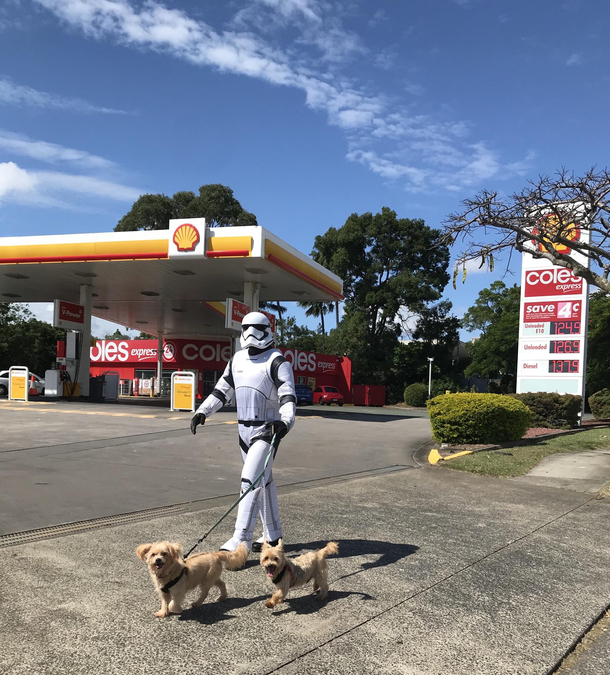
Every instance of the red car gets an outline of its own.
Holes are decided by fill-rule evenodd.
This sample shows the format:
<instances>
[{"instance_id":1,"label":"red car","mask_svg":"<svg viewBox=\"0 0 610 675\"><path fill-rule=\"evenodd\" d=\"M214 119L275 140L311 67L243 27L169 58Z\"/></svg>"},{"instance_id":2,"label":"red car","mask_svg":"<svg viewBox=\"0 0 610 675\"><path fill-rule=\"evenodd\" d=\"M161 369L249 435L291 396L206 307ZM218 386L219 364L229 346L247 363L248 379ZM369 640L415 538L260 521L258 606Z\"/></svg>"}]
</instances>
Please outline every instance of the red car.
<instances>
[{"instance_id":1,"label":"red car","mask_svg":"<svg viewBox=\"0 0 610 675\"><path fill-rule=\"evenodd\" d=\"M336 403L340 406L344 406L344 398L340 391L336 387L330 386L320 386L315 389L313 393L313 403L322 405L326 404L330 406L332 403Z\"/></svg>"}]
</instances>

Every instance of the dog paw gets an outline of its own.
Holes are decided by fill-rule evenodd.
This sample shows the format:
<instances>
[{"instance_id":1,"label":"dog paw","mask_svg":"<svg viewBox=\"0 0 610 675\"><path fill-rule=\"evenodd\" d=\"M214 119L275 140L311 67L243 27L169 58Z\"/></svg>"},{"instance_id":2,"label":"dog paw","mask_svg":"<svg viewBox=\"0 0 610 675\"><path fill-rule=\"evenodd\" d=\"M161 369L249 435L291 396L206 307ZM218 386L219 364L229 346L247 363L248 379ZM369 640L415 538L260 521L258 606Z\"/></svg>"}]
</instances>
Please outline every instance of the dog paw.
<instances>
[{"instance_id":1,"label":"dog paw","mask_svg":"<svg viewBox=\"0 0 610 675\"><path fill-rule=\"evenodd\" d=\"M274 603L270 600L269 600L265 603L265 607L269 608L273 608L274 607Z\"/></svg>"},{"instance_id":2,"label":"dog paw","mask_svg":"<svg viewBox=\"0 0 610 675\"><path fill-rule=\"evenodd\" d=\"M160 611L154 613L154 616L158 618L164 618L168 616L169 614L169 612L160 610Z\"/></svg>"}]
</instances>

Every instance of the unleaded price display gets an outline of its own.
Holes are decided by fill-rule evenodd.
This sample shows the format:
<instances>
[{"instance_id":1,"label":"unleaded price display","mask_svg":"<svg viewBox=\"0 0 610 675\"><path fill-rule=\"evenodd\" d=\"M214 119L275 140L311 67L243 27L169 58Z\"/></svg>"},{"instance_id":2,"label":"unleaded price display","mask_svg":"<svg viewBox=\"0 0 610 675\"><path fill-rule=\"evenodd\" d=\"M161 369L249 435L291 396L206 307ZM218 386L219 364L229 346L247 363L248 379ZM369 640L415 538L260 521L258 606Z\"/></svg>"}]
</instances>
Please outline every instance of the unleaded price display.
<instances>
[{"instance_id":1,"label":"unleaded price display","mask_svg":"<svg viewBox=\"0 0 610 675\"><path fill-rule=\"evenodd\" d=\"M580 340L551 340L549 352L552 354L565 354L580 353Z\"/></svg>"},{"instance_id":2,"label":"unleaded price display","mask_svg":"<svg viewBox=\"0 0 610 675\"><path fill-rule=\"evenodd\" d=\"M580 334L581 330L581 321L551 321L550 324L550 335L573 335Z\"/></svg>"},{"instance_id":3,"label":"unleaded price display","mask_svg":"<svg viewBox=\"0 0 610 675\"><path fill-rule=\"evenodd\" d=\"M580 362L577 360L549 360L549 373L579 373L579 366Z\"/></svg>"}]
</instances>

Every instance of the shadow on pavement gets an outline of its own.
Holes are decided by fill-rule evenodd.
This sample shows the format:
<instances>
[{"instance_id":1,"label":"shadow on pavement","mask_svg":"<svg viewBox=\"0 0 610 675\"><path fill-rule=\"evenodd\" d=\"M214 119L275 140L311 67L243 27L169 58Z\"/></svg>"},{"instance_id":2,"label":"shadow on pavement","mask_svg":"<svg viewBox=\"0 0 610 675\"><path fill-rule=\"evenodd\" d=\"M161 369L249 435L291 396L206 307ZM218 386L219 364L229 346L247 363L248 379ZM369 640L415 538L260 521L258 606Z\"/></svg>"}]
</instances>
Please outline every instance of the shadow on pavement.
<instances>
[{"instance_id":1,"label":"shadow on pavement","mask_svg":"<svg viewBox=\"0 0 610 675\"><path fill-rule=\"evenodd\" d=\"M312 592L311 594L293 598L289 595L286 599L284 605L281 610L275 609L274 614L282 614L293 613L301 615L306 615L315 613L322 607L331 602L354 595L360 596L363 601L376 599L367 593L343 591L338 591L331 588L326 599L320 602Z\"/></svg>"},{"instance_id":2,"label":"shadow on pavement","mask_svg":"<svg viewBox=\"0 0 610 675\"><path fill-rule=\"evenodd\" d=\"M339 546L338 558L354 557L364 555L380 555L376 561L362 563L360 569L340 577L334 580L347 578L364 571L393 564L415 553L420 548L410 544L399 544L383 541L360 539L336 539ZM285 547L285 551L290 554L323 548L329 540L322 540L301 544L290 544Z\"/></svg>"},{"instance_id":3,"label":"shadow on pavement","mask_svg":"<svg viewBox=\"0 0 610 675\"><path fill-rule=\"evenodd\" d=\"M321 410L320 408L306 410L300 407L297 410L297 416L307 417L312 416L321 417L327 419L334 419L346 421L369 422L388 422L418 418L424 417L424 415L402 414L398 414L383 412L381 408L378 413L371 410L365 412L345 411L342 409Z\"/></svg>"},{"instance_id":4,"label":"shadow on pavement","mask_svg":"<svg viewBox=\"0 0 610 675\"><path fill-rule=\"evenodd\" d=\"M195 621L205 625L213 624L235 618L237 617L226 613L247 607L252 604L259 602L264 603L271 594L267 595L263 595L252 598L246 598L230 597L222 601L207 601L201 607L184 609L178 617L178 621Z\"/></svg>"}]
</instances>

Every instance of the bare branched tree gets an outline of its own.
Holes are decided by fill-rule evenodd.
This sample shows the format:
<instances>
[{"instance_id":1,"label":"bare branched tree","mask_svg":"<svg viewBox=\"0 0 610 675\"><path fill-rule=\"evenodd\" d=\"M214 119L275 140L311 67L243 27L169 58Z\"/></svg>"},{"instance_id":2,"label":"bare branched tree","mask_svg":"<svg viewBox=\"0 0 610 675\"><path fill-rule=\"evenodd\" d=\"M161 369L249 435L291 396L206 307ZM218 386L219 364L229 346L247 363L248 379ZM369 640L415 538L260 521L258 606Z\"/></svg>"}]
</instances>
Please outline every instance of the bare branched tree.
<instances>
[{"instance_id":1,"label":"bare branched tree","mask_svg":"<svg viewBox=\"0 0 610 675\"><path fill-rule=\"evenodd\" d=\"M463 211L449 215L445 223L445 234L449 242L464 241L465 247L454 273L454 285L461 267L465 278L467 261L480 259L480 267L487 263L493 269L495 253L502 251L525 251L537 258L549 260L556 265L570 269L574 274L610 294L610 172L606 169L598 173L594 168L581 177L577 177L563 168L554 177L542 176L536 181L531 181L523 191L504 199L496 192L483 191L473 199L463 200ZM586 256L590 263L589 268L573 257L575 252ZM590 237L583 236L586 231L590 231Z\"/></svg>"}]
</instances>

